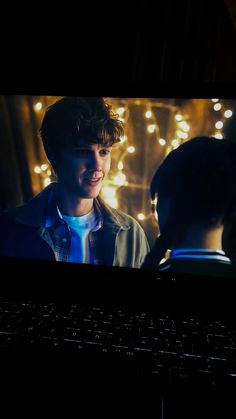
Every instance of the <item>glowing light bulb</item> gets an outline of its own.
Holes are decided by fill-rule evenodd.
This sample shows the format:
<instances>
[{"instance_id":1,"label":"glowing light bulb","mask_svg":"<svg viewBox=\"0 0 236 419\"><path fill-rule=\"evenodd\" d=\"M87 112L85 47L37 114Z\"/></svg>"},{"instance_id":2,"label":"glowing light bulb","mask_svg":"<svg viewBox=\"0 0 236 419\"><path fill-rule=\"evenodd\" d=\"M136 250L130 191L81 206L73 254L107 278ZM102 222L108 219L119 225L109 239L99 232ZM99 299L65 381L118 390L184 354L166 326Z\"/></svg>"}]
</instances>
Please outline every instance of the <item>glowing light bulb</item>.
<instances>
[{"instance_id":1,"label":"glowing light bulb","mask_svg":"<svg viewBox=\"0 0 236 419\"><path fill-rule=\"evenodd\" d=\"M147 130L149 133L153 133L155 131L156 127L156 125L154 124L150 124L147 126Z\"/></svg>"},{"instance_id":2,"label":"glowing light bulb","mask_svg":"<svg viewBox=\"0 0 236 419\"><path fill-rule=\"evenodd\" d=\"M120 116L124 114L125 110L125 108L123 107L119 107L117 110L117 112Z\"/></svg>"},{"instance_id":3,"label":"glowing light bulb","mask_svg":"<svg viewBox=\"0 0 236 419\"><path fill-rule=\"evenodd\" d=\"M132 153L131 154L135 152L135 147L133 146L129 146L127 149L128 153Z\"/></svg>"},{"instance_id":4,"label":"glowing light bulb","mask_svg":"<svg viewBox=\"0 0 236 419\"><path fill-rule=\"evenodd\" d=\"M150 110L145 112L145 116L147 119L151 118L152 114L152 113Z\"/></svg>"},{"instance_id":5,"label":"glowing light bulb","mask_svg":"<svg viewBox=\"0 0 236 419\"><path fill-rule=\"evenodd\" d=\"M178 139L173 139L175 140L172 140L171 145L174 147L172 148L177 148L178 147L180 143Z\"/></svg>"},{"instance_id":6,"label":"glowing light bulb","mask_svg":"<svg viewBox=\"0 0 236 419\"><path fill-rule=\"evenodd\" d=\"M178 123L178 127L182 129L184 132L188 132L190 128L190 127L187 123L186 121L181 121Z\"/></svg>"},{"instance_id":7,"label":"glowing light bulb","mask_svg":"<svg viewBox=\"0 0 236 419\"><path fill-rule=\"evenodd\" d=\"M219 103L216 103L213 107L215 111L219 111L222 107L223 106Z\"/></svg>"},{"instance_id":8,"label":"glowing light bulb","mask_svg":"<svg viewBox=\"0 0 236 419\"><path fill-rule=\"evenodd\" d=\"M45 187L49 185L51 183L51 179L47 177L47 178L44 179L44 185Z\"/></svg>"},{"instance_id":9,"label":"glowing light bulb","mask_svg":"<svg viewBox=\"0 0 236 419\"><path fill-rule=\"evenodd\" d=\"M158 140L161 146L164 146L166 144L166 140L162 138L161 138Z\"/></svg>"},{"instance_id":10,"label":"glowing light bulb","mask_svg":"<svg viewBox=\"0 0 236 419\"><path fill-rule=\"evenodd\" d=\"M42 164L41 166L41 170L44 171L46 171L47 167L48 167L47 164Z\"/></svg>"},{"instance_id":11,"label":"glowing light bulb","mask_svg":"<svg viewBox=\"0 0 236 419\"><path fill-rule=\"evenodd\" d=\"M218 139L223 139L223 135L221 133L217 133L213 136Z\"/></svg>"},{"instance_id":12,"label":"glowing light bulb","mask_svg":"<svg viewBox=\"0 0 236 419\"><path fill-rule=\"evenodd\" d=\"M234 113L230 110L226 110L224 113L224 115L226 118L230 118L233 114Z\"/></svg>"},{"instance_id":13,"label":"glowing light bulb","mask_svg":"<svg viewBox=\"0 0 236 419\"><path fill-rule=\"evenodd\" d=\"M34 168L34 172L38 174L41 173L41 168L39 166L35 166Z\"/></svg>"},{"instance_id":14,"label":"glowing light bulb","mask_svg":"<svg viewBox=\"0 0 236 419\"><path fill-rule=\"evenodd\" d=\"M123 168L123 162L121 161L119 161L118 166L117 166L119 170L122 170Z\"/></svg>"},{"instance_id":15,"label":"glowing light bulb","mask_svg":"<svg viewBox=\"0 0 236 419\"><path fill-rule=\"evenodd\" d=\"M176 114L175 117L176 121L182 121L183 117L181 114Z\"/></svg>"},{"instance_id":16,"label":"glowing light bulb","mask_svg":"<svg viewBox=\"0 0 236 419\"><path fill-rule=\"evenodd\" d=\"M185 132L178 130L176 133L179 138L186 139L188 138L188 134Z\"/></svg>"},{"instance_id":17,"label":"glowing light bulb","mask_svg":"<svg viewBox=\"0 0 236 419\"><path fill-rule=\"evenodd\" d=\"M223 126L223 122L221 121L217 121L215 125L215 126L217 129L221 129Z\"/></svg>"},{"instance_id":18,"label":"glowing light bulb","mask_svg":"<svg viewBox=\"0 0 236 419\"><path fill-rule=\"evenodd\" d=\"M42 103L41 102L37 102L34 107L34 108L36 111L40 111L42 108Z\"/></svg>"},{"instance_id":19,"label":"glowing light bulb","mask_svg":"<svg viewBox=\"0 0 236 419\"><path fill-rule=\"evenodd\" d=\"M219 99L210 99L213 100L211 101L215 103L219 101Z\"/></svg>"},{"instance_id":20,"label":"glowing light bulb","mask_svg":"<svg viewBox=\"0 0 236 419\"><path fill-rule=\"evenodd\" d=\"M142 221L143 220L146 218L144 214L143 213L139 213L137 216L138 219Z\"/></svg>"}]
</instances>

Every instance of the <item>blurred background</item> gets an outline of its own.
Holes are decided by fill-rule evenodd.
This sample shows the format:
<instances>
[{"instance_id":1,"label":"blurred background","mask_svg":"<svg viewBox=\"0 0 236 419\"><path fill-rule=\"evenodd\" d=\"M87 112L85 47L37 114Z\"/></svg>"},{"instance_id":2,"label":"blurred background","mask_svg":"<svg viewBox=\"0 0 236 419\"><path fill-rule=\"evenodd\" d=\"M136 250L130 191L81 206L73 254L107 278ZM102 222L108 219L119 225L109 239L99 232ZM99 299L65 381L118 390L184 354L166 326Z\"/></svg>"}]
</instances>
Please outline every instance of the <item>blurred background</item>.
<instances>
[{"instance_id":1,"label":"blurred background","mask_svg":"<svg viewBox=\"0 0 236 419\"><path fill-rule=\"evenodd\" d=\"M151 211L151 205L149 191L150 182L155 171L169 152L191 138L200 135L208 135L218 138L229 137L236 141L235 117L236 113L236 99L210 98L199 99L173 98L129 98L105 97L106 101L112 105L113 112L123 121L125 129L125 135L121 138L121 142L114 146L112 153L112 166L108 177L104 182L101 194L104 200L113 207L121 210L133 216L143 226L151 246L158 232L158 228L156 220ZM10 208L26 202L55 179L52 169L47 159L38 133L44 113L47 107L60 98L60 96L1 95L0 100L0 134L1 144L0 167L0 204L2 209Z\"/></svg>"}]
</instances>

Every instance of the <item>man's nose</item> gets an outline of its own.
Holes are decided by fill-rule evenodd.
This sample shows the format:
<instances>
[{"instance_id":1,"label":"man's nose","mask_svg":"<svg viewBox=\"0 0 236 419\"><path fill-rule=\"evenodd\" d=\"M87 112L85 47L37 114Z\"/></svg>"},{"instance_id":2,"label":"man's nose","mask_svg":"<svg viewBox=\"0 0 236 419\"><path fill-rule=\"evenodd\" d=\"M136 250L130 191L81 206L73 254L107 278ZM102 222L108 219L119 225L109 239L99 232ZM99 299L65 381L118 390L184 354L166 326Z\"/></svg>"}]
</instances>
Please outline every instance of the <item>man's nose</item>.
<instances>
[{"instance_id":1,"label":"man's nose","mask_svg":"<svg viewBox=\"0 0 236 419\"><path fill-rule=\"evenodd\" d=\"M98 171L102 170L102 160L99 154L94 153L90 155L90 158L88 164L90 170Z\"/></svg>"}]
</instances>

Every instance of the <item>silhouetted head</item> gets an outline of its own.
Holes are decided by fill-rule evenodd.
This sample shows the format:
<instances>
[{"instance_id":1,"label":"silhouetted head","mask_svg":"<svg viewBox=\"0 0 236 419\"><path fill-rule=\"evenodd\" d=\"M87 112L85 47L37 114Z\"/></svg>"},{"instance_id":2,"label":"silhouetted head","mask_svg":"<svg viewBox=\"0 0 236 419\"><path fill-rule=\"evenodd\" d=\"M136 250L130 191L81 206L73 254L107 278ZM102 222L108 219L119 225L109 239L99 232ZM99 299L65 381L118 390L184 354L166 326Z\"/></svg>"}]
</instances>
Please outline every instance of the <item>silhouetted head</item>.
<instances>
[{"instance_id":1,"label":"silhouetted head","mask_svg":"<svg viewBox=\"0 0 236 419\"><path fill-rule=\"evenodd\" d=\"M155 251L158 252L158 257L155 263L158 264L168 248L172 248L184 238L185 233L190 226L201 227L207 229L211 229L225 224L236 210L236 144L228 140L221 140L209 137L197 137L184 143L170 153L160 166L152 178L150 190L152 199L157 198L157 210L161 235Z\"/></svg>"}]
</instances>

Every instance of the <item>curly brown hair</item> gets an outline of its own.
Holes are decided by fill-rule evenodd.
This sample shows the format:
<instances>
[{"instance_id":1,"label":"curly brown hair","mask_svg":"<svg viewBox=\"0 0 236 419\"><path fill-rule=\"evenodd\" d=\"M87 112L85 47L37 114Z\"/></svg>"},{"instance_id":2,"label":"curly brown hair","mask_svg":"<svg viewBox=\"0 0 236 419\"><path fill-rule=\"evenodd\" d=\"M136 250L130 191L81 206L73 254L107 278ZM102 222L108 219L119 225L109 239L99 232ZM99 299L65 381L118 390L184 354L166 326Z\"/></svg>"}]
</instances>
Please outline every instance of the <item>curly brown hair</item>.
<instances>
[{"instance_id":1,"label":"curly brown hair","mask_svg":"<svg viewBox=\"0 0 236 419\"><path fill-rule=\"evenodd\" d=\"M124 133L123 125L116 114L112 111L112 107L101 97L78 97L67 96L57 101L46 110L40 130L41 137L47 156L51 153L57 155L59 151L63 146L72 145L77 138L82 138L89 143L96 143L105 146L111 146L115 143L119 142L121 137Z\"/></svg>"}]
</instances>

